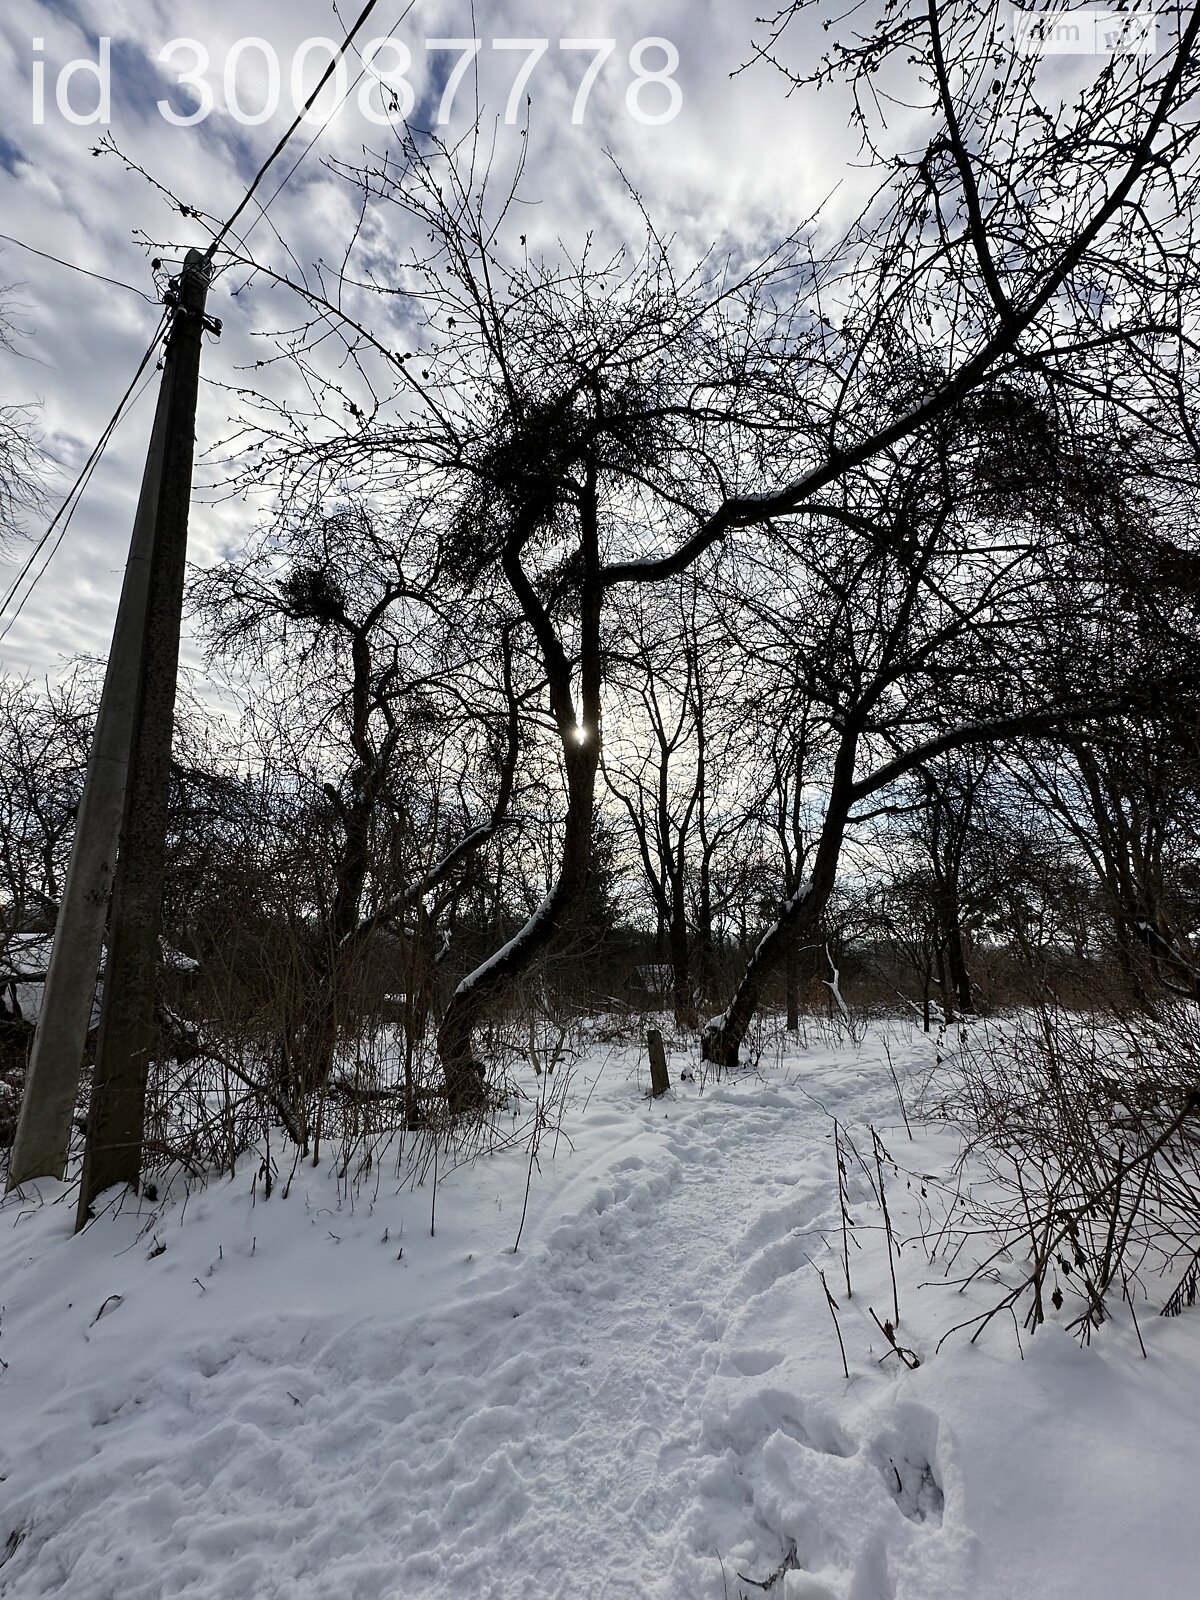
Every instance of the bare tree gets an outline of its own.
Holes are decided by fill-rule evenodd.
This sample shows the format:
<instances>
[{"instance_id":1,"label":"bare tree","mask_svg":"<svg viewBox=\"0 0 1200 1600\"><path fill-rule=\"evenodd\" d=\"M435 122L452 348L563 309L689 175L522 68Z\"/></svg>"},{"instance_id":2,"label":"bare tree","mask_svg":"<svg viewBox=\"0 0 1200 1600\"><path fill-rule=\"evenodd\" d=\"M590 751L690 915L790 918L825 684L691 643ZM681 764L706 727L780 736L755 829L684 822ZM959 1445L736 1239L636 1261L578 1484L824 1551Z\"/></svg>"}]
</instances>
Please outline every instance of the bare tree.
<instances>
[{"instance_id":1,"label":"bare tree","mask_svg":"<svg viewBox=\"0 0 1200 1600\"><path fill-rule=\"evenodd\" d=\"M4 551L21 535L26 516L43 505L45 472L35 430L35 413L30 406L0 400L0 551ZM20 332L16 319L18 311L10 288L0 287L0 358L15 359L19 353L17 342Z\"/></svg>"},{"instance_id":2,"label":"bare tree","mask_svg":"<svg viewBox=\"0 0 1200 1600\"><path fill-rule=\"evenodd\" d=\"M281 1078L297 1104L328 1082L338 1041L354 1005L352 975L370 938L381 928L408 923L426 950L433 939L436 894L470 856L493 836L508 809L517 758L516 696L506 642L490 694L479 655L437 594L439 546L416 507L409 522L381 530L361 507L349 504L293 526L284 559L271 539L256 554L200 575L192 591L217 651L271 677L277 703L276 733L305 747L292 758L297 812L305 821L296 838L308 858L309 898L300 910L299 944L308 950L305 1004L282 1042ZM449 722L457 729L456 747L429 738ZM464 648L471 667L469 682L463 676Z\"/></svg>"},{"instance_id":3,"label":"bare tree","mask_svg":"<svg viewBox=\"0 0 1200 1600\"><path fill-rule=\"evenodd\" d=\"M0 941L7 935L49 932L53 925L70 846L75 810L80 797L95 699L85 674L77 669L60 683L37 686L30 680L0 681Z\"/></svg>"},{"instance_id":4,"label":"bare tree","mask_svg":"<svg viewBox=\"0 0 1200 1600\"><path fill-rule=\"evenodd\" d=\"M499 578L544 684L544 735L556 740L563 784L559 865L553 885L528 923L460 983L443 1016L439 1038L451 1105L460 1110L478 1103L482 1090L471 1038L478 1023L531 961L546 951L587 889L594 825L606 652L606 597L616 583L629 581L622 559L648 540L679 537L697 496L709 498L739 472L733 440L743 425L762 429L762 449L770 448L777 422L753 415L744 387L757 364L775 368L789 315L766 296L780 264L738 275L725 265L707 264L680 278L666 246L652 235L641 255L562 264L517 262L503 256L496 243L507 209L490 214L485 181L477 189L448 153L437 160L409 146L406 167L358 175L369 197L418 221L434 243L428 259L410 268L411 297L430 347L421 369L428 420L384 440L366 431L338 448L355 461L404 448L459 509L447 567L476 583ZM692 403L698 381L710 397L702 408Z\"/></svg>"},{"instance_id":5,"label":"bare tree","mask_svg":"<svg viewBox=\"0 0 1200 1600\"><path fill-rule=\"evenodd\" d=\"M968 923L976 896L971 879L976 807L992 761L991 752L966 750L917 769L917 776L924 803L918 817L917 833L928 866L938 932L937 955L944 967L939 976L947 1020L952 1020L955 1011L971 1015L977 1009L968 960Z\"/></svg>"},{"instance_id":6,"label":"bare tree","mask_svg":"<svg viewBox=\"0 0 1200 1600\"><path fill-rule=\"evenodd\" d=\"M711 988L715 956L712 897L712 857L735 820L719 813L724 801L713 769L714 701L724 699L727 683L725 642L702 613L700 575L694 571L665 593L637 594L638 612L621 625L629 641L610 669L609 694L623 709L608 735L602 771L609 791L621 807L633 836L657 924L656 957L665 939L671 968L675 1021L680 1028L693 1029L698 1025L697 984Z\"/></svg>"},{"instance_id":7,"label":"bare tree","mask_svg":"<svg viewBox=\"0 0 1200 1600\"><path fill-rule=\"evenodd\" d=\"M1189 452L1194 437L1180 328L1190 325L1200 255L1194 247L1198 11L1182 13L1164 52L1106 63L1056 115L1046 111L1044 63L1018 55L997 75L995 15L974 6L906 0L868 27L831 15L832 51L795 82L848 84L864 139L885 183L841 241L818 258L798 236L756 270L737 272L711 263L682 277L653 233L643 255L529 261L513 212L514 193L477 168L477 140L452 153L411 141L345 176L359 188L361 220L337 280L295 281L238 251L250 268L302 296L310 319L284 341L315 400L309 416L277 401L260 414L259 430L286 497L310 474L356 469L383 495L398 462L457 509L451 564L476 583L497 578L544 689L543 733L557 742L563 788L558 875L534 917L458 986L441 1024L440 1041L451 1105L467 1109L483 1094L471 1036L489 1007L549 944L587 887L614 591L675 578L716 546L776 573L797 556L833 586L813 596L827 627L828 802L804 883L759 945L730 1009L709 1031L716 1059L734 1058L765 971L830 895L849 818L897 777L944 750L1043 720L1052 708L1016 673L1017 706L984 687L909 718L885 702L900 692L899 656L920 662L925 690L967 679L955 639L986 640L1000 564L987 542L965 601L942 555L950 509L923 510L898 486L939 460L946 427L1005 441L987 460L992 496L1026 515L1031 456L1088 409L1162 438L1169 410ZM913 116L887 147L872 92L880 74L902 76ZM783 66L788 22L820 1L801 0L776 16L758 53ZM832 526L850 542L832 570L800 530ZM424 241L382 265L378 241L392 236ZM327 340L337 353L338 376L320 378L317 353ZM851 601L860 578L876 600L873 618ZM379 296L403 311L396 325L370 305ZM953 561L976 560L960 525ZM975 674L998 658L975 649Z\"/></svg>"},{"instance_id":8,"label":"bare tree","mask_svg":"<svg viewBox=\"0 0 1200 1600\"><path fill-rule=\"evenodd\" d=\"M1200 957L1194 943L1200 924L1200 844L1192 821L1198 800L1198 770L1194 727L1176 717L1128 717L1077 733L1055 752L1030 752L1022 768L1025 783L1063 829L1090 866L1101 891L1119 961L1129 983L1146 1004L1152 1003L1147 985L1170 989L1194 999L1200 996Z\"/></svg>"},{"instance_id":9,"label":"bare tree","mask_svg":"<svg viewBox=\"0 0 1200 1600\"><path fill-rule=\"evenodd\" d=\"M846 833L872 818L890 787L949 752L1077 719L1098 697L1089 665L1110 645L1105 625L1085 650L1077 594L1058 576L1064 555L1059 506L1047 495L1039 519L1013 517L1008 494L993 504L997 417L987 394L925 444L915 440L861 479L858 495L789 534L795 556L793 589L766 593L762 578L745 595L760 657L795 663L803 695L790 691L780 712L805 708L806 742L823 760L824 813L811 827L805 876L758 944L728 1008L705 1029L704 1048L710 1060L733 1065L767 977L796 938L812 938L833 890ZM1130 692L1131 662L1106 686L1108 696ZM1013 415L1005 407L999 435L1003 446Z\"/></svg>"}]
</instances>

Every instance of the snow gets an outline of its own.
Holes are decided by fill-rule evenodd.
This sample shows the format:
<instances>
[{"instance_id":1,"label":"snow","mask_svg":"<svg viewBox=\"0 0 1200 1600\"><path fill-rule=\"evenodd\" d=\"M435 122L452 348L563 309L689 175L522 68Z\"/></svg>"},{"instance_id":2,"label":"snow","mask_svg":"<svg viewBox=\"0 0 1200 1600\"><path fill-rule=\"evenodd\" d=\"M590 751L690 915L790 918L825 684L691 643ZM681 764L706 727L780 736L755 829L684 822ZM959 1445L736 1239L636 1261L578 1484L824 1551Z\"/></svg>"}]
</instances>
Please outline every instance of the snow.
<instances>
[{"instance_id":1,"label":"snow","mask_svg":"<svg viewBox=\"0 0 1200 1600\"><path fill-rule=\"evenodd\" d=\"M189 1196L111 1205L76 1239L66 1186L42 1185L0 1205L0 1595L84 1600L309 1600L450 1600L732 1600L767 1593L788 1600L1007 1600L1020 1594L1112 1600L1192 1592L1200 1538L1191 1507L1200 1401L1197 1314L1139 1320L1149 1359L1142 1361L1132 1326L1116 1317L1083 1349L1054 1325L1022 1343L996 1319L976 1345L944 1332L988 1301L959 1291L919 1242L936 1207L934 1175L949 1176L959 1137L945 1125L904 1131L884 1045L912 1110L935 1046L903 1024L851 1045L819 1032L751 1075L681 1082L665 1101L648 1101L634 1051L596 1046L574 1069L564 1139L543 1133L520 1250L513 1255L530 1155L520 1147L445 1172L434 1186L400 1184L394 1155L360 1178L305 1164L267 1200L254 1164ZM845 1295L832 1121L868 1155L874 1126L887 1151L888 1204L898 1237L899 1340L922 1364L902 1366L869 1313L892 1317L887 1245L865 1169L848 1164L853 1297ZM851 1376L847 1382L817 1267L833 1292Z\"/></svg>"},{"instance_id":2,"label":"snow","mask_svg":"<svg viewBox=\"0 0 1200 1600\"><path fill-rule=\"evenodd\" d=\"M553 886L544 897L526 924L503 945L460 981L456 992L464 994L484 981L487 975L506 961L514 950L527 936L527 931L539 926L552 916L557 891Z\"/></svg>"},{"instance_id":3,"label":"snow","mask_svg":"<svg viewBox=\"0 0 1200 1600\"><path fill-rule=\"evenodd\" d=\"M846 1024L851 1024L851 1017L840 989L840 970L834 963L827 943L825 947L825 954L831 970L831 978L823 980L825 987L829 988L831 999L835 1004L840 1016Z\"/></svg>"},{"instance_id":4,"label":"snow","mask_svg":"<svg viewBox=\"0 0 1200 1600\"><path fill-rule=\"evenodd\" d=\"M811 892L812 882L811 875L805 874L795 890L787 900L785 906L785 911L790 912L795 911Z\"/></svg>"}]
</instances>

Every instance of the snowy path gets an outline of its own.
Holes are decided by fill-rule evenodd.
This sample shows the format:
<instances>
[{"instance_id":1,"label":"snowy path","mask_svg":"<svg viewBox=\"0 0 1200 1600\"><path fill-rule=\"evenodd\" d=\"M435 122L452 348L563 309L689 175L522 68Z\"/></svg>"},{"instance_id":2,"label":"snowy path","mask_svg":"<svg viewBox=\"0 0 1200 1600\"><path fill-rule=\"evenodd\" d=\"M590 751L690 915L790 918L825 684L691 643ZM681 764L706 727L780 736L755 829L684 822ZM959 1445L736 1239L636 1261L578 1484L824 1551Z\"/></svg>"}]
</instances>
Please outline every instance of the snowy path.
<instances>
[{"instance_id":1,"label":"snowy path","mask_svg":"<svg viewBox=\"0 0 1200 1600\"><path fill-rule=\"evenodd\" d=\"M909 1374L889 1359L865 1303L886 1304L886 1261L869 1241L861 1261L865 1290L841 1308L853 1379L843 1378L828 1311L811 1263L838 1225L830 1122L798 1087L745 1085L651 1109L631 1094L599 1126L598 1154L529 1227L517 1258L498 1249L428 1309L409 1303L384 1313L344 1276L307 1285L308 1305L264 1311L262 1294L236 1325L224 1328L194 1289L189 1304L212 1321L190 1336L184 1316L146 1348L124 1302L89 1330L110 1343L50 1407L51 1425L0 1486L0 1543L7 1525L24 1532L0 1574L0 1592L17 1600L68 1593L75 1600L146 1600L165 1595L244 1600L307 1600L311 1597L525 1600L703 1600L770 1593L791 1600L952 1600L1020 1592L981 1560L958 1453L930 1367ZM851 1127L891 1127L897 1102L876 1060L813 1064L803 1078ZM993 1473L972 1490L981 1511L998 1486ZM364 1237L379 1235L379 1210L356 1223ZM985 1397L1002 1371L980 1371ZM256 1282L238 1249L244 1283ZM1000 1426L990 1448L1007 1449Z\"/></svg>"}]
</instances>

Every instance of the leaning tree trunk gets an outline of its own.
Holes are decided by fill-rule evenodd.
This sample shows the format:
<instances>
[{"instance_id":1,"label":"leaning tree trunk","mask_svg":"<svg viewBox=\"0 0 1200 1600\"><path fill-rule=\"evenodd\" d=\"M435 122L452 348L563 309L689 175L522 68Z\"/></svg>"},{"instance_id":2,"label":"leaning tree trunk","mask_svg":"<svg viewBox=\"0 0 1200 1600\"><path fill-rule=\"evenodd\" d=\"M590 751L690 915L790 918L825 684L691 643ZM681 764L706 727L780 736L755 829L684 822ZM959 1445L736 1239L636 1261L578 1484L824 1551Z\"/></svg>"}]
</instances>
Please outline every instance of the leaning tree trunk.
<instances>
[{"instance_id":1,"label":"leaning tree trunk","mask_svg":"<svg viewBox=\"0 0 1200 1600\"><path fill-rule=\"evenodd\" d=\"M842 843L853 802L853 773L857 744L857 732L849 727L843 734L835 764L828 805L810 876L785 902L778 918L756 946L726 1012L710 1020L701 1034L702 1055L705 1060L730 1069L738 1066L740 1049L759 1004L763 984L787 954L806 934L814 937L833 890Z\"/></svg>"},{"instance_id":2,"label":"leaning tree trunk","mask_svg":"<svg viewBox=\"0 0 1200 1600\"><path fill-rule=\"evenodd\" d=\"M599 733L586 744L567 752L569 801L559 871L554 884L535 913L512 939L460 982L445 1010L437 1037L438 1054L443 1068L448 1106L454 1116L478 1108L484 1100L485 1069L474 1053L472 1036L499 996L553 940L567 915L580 904L586 890L590 868L594 806L594 783L598 763Z\"/></svg>"},{"instance_id":3,"label":"leaning tree trunk","mask_svg":"<svg viewBox=\"0 0 1200 1600\"><path fill-rule=\"evenodd\" d=\"M580 587L578 661L582 721L577 721L572 689L573 661L564 649L548 613L520 562L521 550L534 525L516 531L507 544L502 559L504 572L539 646L563 754L568 798L559 873L543 903L515 936L459 983L443 1015L437 1042L449 1110L453 1116L481 1107L485 1099L485 1069L473 1051L473 1033L501 993L550 945L568 915L582 903L591 869L596 781L602 746L600 616L602 604L595 463L590 461L579 501L581 549L584 573Z\"/></svg>"},{"instance_id":4,"label":"leaning tree trunk","mask_svg":"<svg viewBox=\"0 0 1200 1600\"><path fill-rule=\"evenodd\" d=\"M786 956L789 946L802 935L815 932L832 890L836 854L827 881L814 873L802 890L786 902L783 911L752 952L742 978L726 1011L708 1023L701 1034L702 1057L707 1061L732 1069L738 1067L740 1049L759 1004L763 984Z\"/></svg>"}]
</instances>

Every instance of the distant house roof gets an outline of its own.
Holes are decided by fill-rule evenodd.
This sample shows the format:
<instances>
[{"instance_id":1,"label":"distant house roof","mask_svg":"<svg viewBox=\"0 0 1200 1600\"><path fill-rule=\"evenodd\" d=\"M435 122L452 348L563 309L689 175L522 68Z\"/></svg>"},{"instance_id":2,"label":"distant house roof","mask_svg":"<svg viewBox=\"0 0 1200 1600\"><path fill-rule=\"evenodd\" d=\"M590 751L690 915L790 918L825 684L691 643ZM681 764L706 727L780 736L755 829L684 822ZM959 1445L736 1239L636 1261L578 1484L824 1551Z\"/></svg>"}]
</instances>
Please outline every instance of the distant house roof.
<instances>
[{"instance_id":1,"label":"distant house roof","mask_svg":"<svg viewBox=\"0 0 1200 1600\"><path fill-rule=\"evenodd\" d=\"M39 981L49 960L52 938L49 934L14 933L0 938L0 977L10 978L14 975L35 974Z\"/></svg>"},{"instance_id":2,"label":"distant house roof","mask_svg":"<svg viewBox=\"0 0 1200 1600\"><path fill-rule=\"evenodd\" d=\"M0 937L0 981L23 981L40 983L49 964L53 941L53 935L41 933L29 934L17 933ZM199 962L163 941L159 941L164 963L169 968L180 973L194 973L200 970ZM104 971L104 951L101 952L99 971Z\"/></svg>"}]
</instances>

